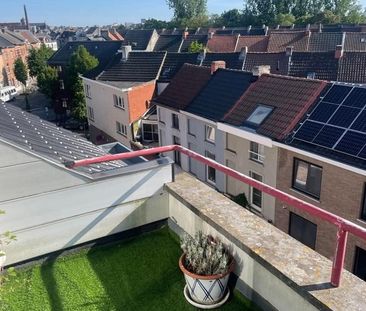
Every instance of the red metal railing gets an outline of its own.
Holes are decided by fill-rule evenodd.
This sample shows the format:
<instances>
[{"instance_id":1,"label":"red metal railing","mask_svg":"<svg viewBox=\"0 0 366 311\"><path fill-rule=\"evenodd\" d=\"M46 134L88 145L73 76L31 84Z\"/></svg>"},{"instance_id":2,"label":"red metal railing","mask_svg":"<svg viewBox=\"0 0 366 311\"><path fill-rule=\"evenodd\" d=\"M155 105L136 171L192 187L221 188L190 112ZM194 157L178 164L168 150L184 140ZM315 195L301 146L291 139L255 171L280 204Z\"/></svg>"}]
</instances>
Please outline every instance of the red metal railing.
<instances>
[{"instance_id":1,"label":"red metal railing","mask_svg":"<svg viewBox=\"0 0 366 311\"><path fill-rule=\"evenodd\" d=\"M341 274L343 269L345 256L348 232L352 233L356 236L366 240L366 229L363 228L349 221L316 206L299 199L275 188L253 179L245 175L190 150L178 145L166 146L112 155L108 155L64 163L69 168L73 168L103 162L118 160L122 160L136 157L168 152L177 151L188 156L225 174L249 185L282 201L283 202L296 208L307 212L312 215L333 224L338 227L337 238L337 244L334 257L331 276L331 284L336 287L340 286Z\"/></svg>"}]
</instances>

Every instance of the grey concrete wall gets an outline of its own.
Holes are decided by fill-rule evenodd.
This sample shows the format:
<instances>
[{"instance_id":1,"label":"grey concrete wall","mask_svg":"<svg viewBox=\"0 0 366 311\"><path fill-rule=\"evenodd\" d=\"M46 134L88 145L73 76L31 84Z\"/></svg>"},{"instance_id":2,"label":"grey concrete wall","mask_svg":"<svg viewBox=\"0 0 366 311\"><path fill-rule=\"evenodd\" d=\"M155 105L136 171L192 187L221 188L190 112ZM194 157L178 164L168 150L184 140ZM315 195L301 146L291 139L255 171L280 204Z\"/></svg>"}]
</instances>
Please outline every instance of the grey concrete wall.
<instances>
[{"instance_id":1,"label":"grey concrete wall","mask_svg":"<svg viewBox=\"0 0 366 311\"><path fill-rule=\"evenodd\" d=\"M10 230L16 235L17 240L6 247L7 259L7 265L25 260L102 237L163 219L168 218L168 211L167 196L162 194L162 188L165 183L172 181L172 168L169 164L125 175L121 175L114 177L45 193L8 201L0 204L0 210L4 210L5 214L0 219L0 227L3 231Z\"/></svg>"}]
</instances>

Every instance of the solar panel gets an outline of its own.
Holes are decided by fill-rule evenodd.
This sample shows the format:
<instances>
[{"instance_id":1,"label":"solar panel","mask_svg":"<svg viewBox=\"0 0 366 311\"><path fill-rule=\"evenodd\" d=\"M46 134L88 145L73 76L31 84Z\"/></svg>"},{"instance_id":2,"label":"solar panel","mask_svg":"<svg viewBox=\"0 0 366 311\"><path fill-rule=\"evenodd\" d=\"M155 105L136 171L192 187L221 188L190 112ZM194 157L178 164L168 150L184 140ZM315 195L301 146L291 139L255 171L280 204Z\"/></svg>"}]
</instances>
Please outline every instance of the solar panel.
<instances>
[{"instance_id":1,"label":"solar panel","mask_svg":"<svg viewBox=\"0 0 366 311\"><path fill-rule=\"evenodd\" d=\"M362 88L355 88L350 94L347 98L342 104L347 106L360 108L361 109L365 107L366 105L366 89Z\"/></svg>"},{"instance_id":2,"label":"solar panel","mask_svg":"<svg viewBox=\"0 0 366 311\"><path fill-rule=\"evenodd\" d=\"M307 141L312 141L316 136L319 132L320 130L323 126L323 124L317 123L310 121L306 121L299 129L296 133L295 135L295 139L296 138Z\"/></svg>"},{"instance_id":3,"label":"solar panel","mask_svg":"<svg viewBox=\"0 0 366 311\"><path fill-rule=\"evenodd\" d=\"M352 131L347 131L346 133L340 141L335 148L337 150L356 156L361 151L364 146L366 142L366 134L364 134Z\"/></svg>"},{"instance_id":4,"label":"solar panel","mask_svg":"<svg viewBox=\"0 0 366 311\"><path fill-rule=\"evenodd\" d=\"M340 104L349 93L351 91L352 87L337 85L333 85L323 100L323 101L330 102L328 103Z\"/></svg>"},{"instance_id":5,"label":"solar panel","mask_svg":"<svg viewBox=\"0 0 366 311\"><path fill-rule=\"evenodd\" d=\"M359 157L366 159L366 144L359 154Z\"/></svg>"},{"instance_id":6,"label":"solar panel","mask_svg":"<svg viewBox=\"0 0 366 311\"><path fill-rule=\"evenodd\" d=\"M313 111L310 116L309 119L321 122L327 122L328 120L338 107L338 105L321 102Z\"/></svg>"},{"instance_id":7,"label":"solar panel","mask_svg":"<svg viewBox=\"0 0 366 311\"><path fill-rule=\"evenodd\" d=\"M359 116L357 118L353 124L351 128L355 130L362 131L362 132L366 132L366 110L363 110Z\"/></svg>"},{"instance_id":8,"label":"solar panel","mask_svg":"<svg viewBox=\"0 0 366 311\"><path fill-rule=\"evenodd\" d=\"M360 110L356 108L341 106L333 116L330 120L329 123L337 126L348 128L352 123L357 116L359 114Z\"/></svg>"},{"instance_id":9,"label":"solar panel","mask_svg":"<svg viewBox=\"0 0 366 311\"><path fill-rule=\"evenodd\" d=\"M330 126L324 126L324 127L315 138L312 142L326 147L333 147L334 145L339 139L345 131L345 129L338 128Z\"/></svg>"}]
</instances>

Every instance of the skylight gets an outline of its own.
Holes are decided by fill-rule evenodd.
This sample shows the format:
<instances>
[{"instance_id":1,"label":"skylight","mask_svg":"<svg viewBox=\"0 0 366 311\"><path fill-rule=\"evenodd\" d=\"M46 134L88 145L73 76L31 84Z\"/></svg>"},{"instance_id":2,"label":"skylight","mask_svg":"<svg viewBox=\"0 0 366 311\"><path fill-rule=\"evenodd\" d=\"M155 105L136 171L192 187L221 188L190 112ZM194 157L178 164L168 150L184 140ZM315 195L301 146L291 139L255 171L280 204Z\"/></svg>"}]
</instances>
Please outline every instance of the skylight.
<instances>
[{"instance_id":1,"label":"skylight","mask_svg":"<svg viewBox=\"0 0 366 311\"><path fill-rule=\"evenodd\" d=\"M246 121L247 122L257 126L261 124L268 115L272 112L273 108L273 107L266 106L262 105L258 105L256 108L248 118Z\"/></svg>"}]
</instances>

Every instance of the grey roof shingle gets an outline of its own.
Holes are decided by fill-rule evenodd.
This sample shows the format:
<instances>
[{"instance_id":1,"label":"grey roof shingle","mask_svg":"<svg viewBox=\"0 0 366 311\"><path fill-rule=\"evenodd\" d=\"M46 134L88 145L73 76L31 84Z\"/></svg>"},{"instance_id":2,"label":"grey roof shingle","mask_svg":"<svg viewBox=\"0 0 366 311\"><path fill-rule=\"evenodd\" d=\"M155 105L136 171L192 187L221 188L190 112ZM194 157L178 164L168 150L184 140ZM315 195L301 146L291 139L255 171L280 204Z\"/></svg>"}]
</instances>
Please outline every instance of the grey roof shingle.
<instances>
[{"instance_id":1,"label":"grey roof shingle","mask_svg":"<svg viewBox=\"0 0 366 311\"><path fill-rule=\"evenodd\" d=\"M155 51L162 51L175 52L179 52L180 48L181 45L183 40L181 35L160 35L155 45L154 50Z\"/></svg>"},{"instance_id":2,"label":"grey roof shingle","mask_svg":"<svg viewBox=\"0 0 366 311\"><path fill-rule=\"evenodd\" d=\"M205 57L202 63L203 66L210 66L213 61L225 61L226 65L226 68L241 70L243 69L243 59L239 58L240 54L239 52L237 53L206 53Z\"/></svg>"},{"instance_id":3,"label":"grey roof shingle","mask_svg":"<svg viewBox=\"0 0 366 311\"><path fill-rule=\"evenodd\" d=\"M123 44L126 45L131 45L133 50L139 50L144 51L146 50L148 45L155 30L145 29L131 29L133 30L129 30L123 35L124 39Z\"/></svg>"},{"instance_id":4,"label":"grey roof shingle","mask_svg":"<svg viewBox=\"0 0 366 311\"><path fill-rule=\"evenodd\" d=\"M222 69L218 69L206 85L192 102L185 110L191 113L213 120L217 121L221 120L230 109L234 106L237 101L245 92L252 82L256 81L256 77L253 77L252 73L234 70Z\"/></svg>"},{"instance_id":5,"label":"grey roof shingle","mask_svg":"<svg viewBox=\"0 0 366 311\"><path fill-rule=\"evenodd\" d=\"M290 76L307 78L309 74L314 73L316 79L326 80L331 81L337 81L338 64L338 60L334 56L334 52L293 52L291 59L289 74Z\"/></svg>"},{"instance_id":6,"label":"grey roof shingle","mask_svg":"<svg viewBox=\"0 0 366 311\"><path fill-rule=\"evenodd\" d=\"M157 79L163 64L166 54L166 52L130 52L127 61L122 61L120 55L115 56L115 62L104 71L97 79L105 81L118 81L141 82L145 82Z\"/></svg>"},{"instance_id":7,"label":"grey roof shingle","mask_svg":"<svg viewBox=\"0 0 366 311\"><path fill-rule=\"evenodd\" d=\"M181 68L185 63L192 64L199 64L199 60L198 59L200 54L198 53L167 53L167 55L164 61L164 63L160 74L159 81L163 82L164 81L170 81Z\"/></svg>"},{"instance_id":8,"label":"grey roof shingle","mask_svg":"<svg viewBox=\"0 0 366 311\"><path fill-rule=\"evenodd\" d=\"M355 83L359 83L363 84L366 83L366 52L344 52L343 57L340 58L338 72L338 76L337 81Z\"/></svg>"},{"instance_id":9,"label":"grey roof shingle","mask_svg":"<svg viewBox=\"0 0 366 311\"><path fill-rule=\"evenodd\" d=\"M311 33L309 40L308 51L313 52L320 52L335 51L335 49L337 45L341 45L343 40L343 34L341 33L327 33L321 32L323 33Z\"/></svg>"},{"instance_id":10,"label":"grey roof shingle","mask_svg":"<svg viewBox=\"0 0 366 311\"><path fill-rule=\"evenodd\" d=\"M10 104L0 104L0 138L30 152L34 153L50 160L55 163L62 164L66 161L70 161L103 155L107 154L104 150L81 137L67 130L58 127L54 124L41 119L39 117L26 112ZM91 174L107 171L126 166L128 162L114 161L113 162L91 165L87 167L82 167L75 169L81 172Z\"/></svg>"},{"instance_id":11,"label":"grey roof shingle","mask_svg":"<svg viewBox=\"0 0 366 311\"><path fill-rule=\"evenodd\" d=\"M120 48L123 41L76 41L74 42L69 42L55 53L48 61L49 64L55 66L67 66L69 63L72 55L80 45L84 46L88 51L92 55L98 59L99 65L95 68L89 72L88 72L86 76L93 78L99 74L110 62L111 60Z\"/></svg>"},{"instance_id":12,"label":"grey roof shingle","mask_svg":"<svg viewBox=\"0 0 366 311\"><path fill-rule=\"evenodd\" d=\"M289 58L286 54L286 52L279 52L275 53L247 53L245 59L243 70L252 71L255 66L270 65L270 73L276 74L287 75L289 68Z\"/></svg>"},{"instance_id":13,"label":"grey roof shingle","mask_svg":"<svg viewBox=\"0 0 366 311\"><path fill-rule=\"evenodd\" d=\"M347 51L366 51L366 33L362 32L363 33L346 33L345 38L344 50Z\"/></svg>"}]
</instances>

